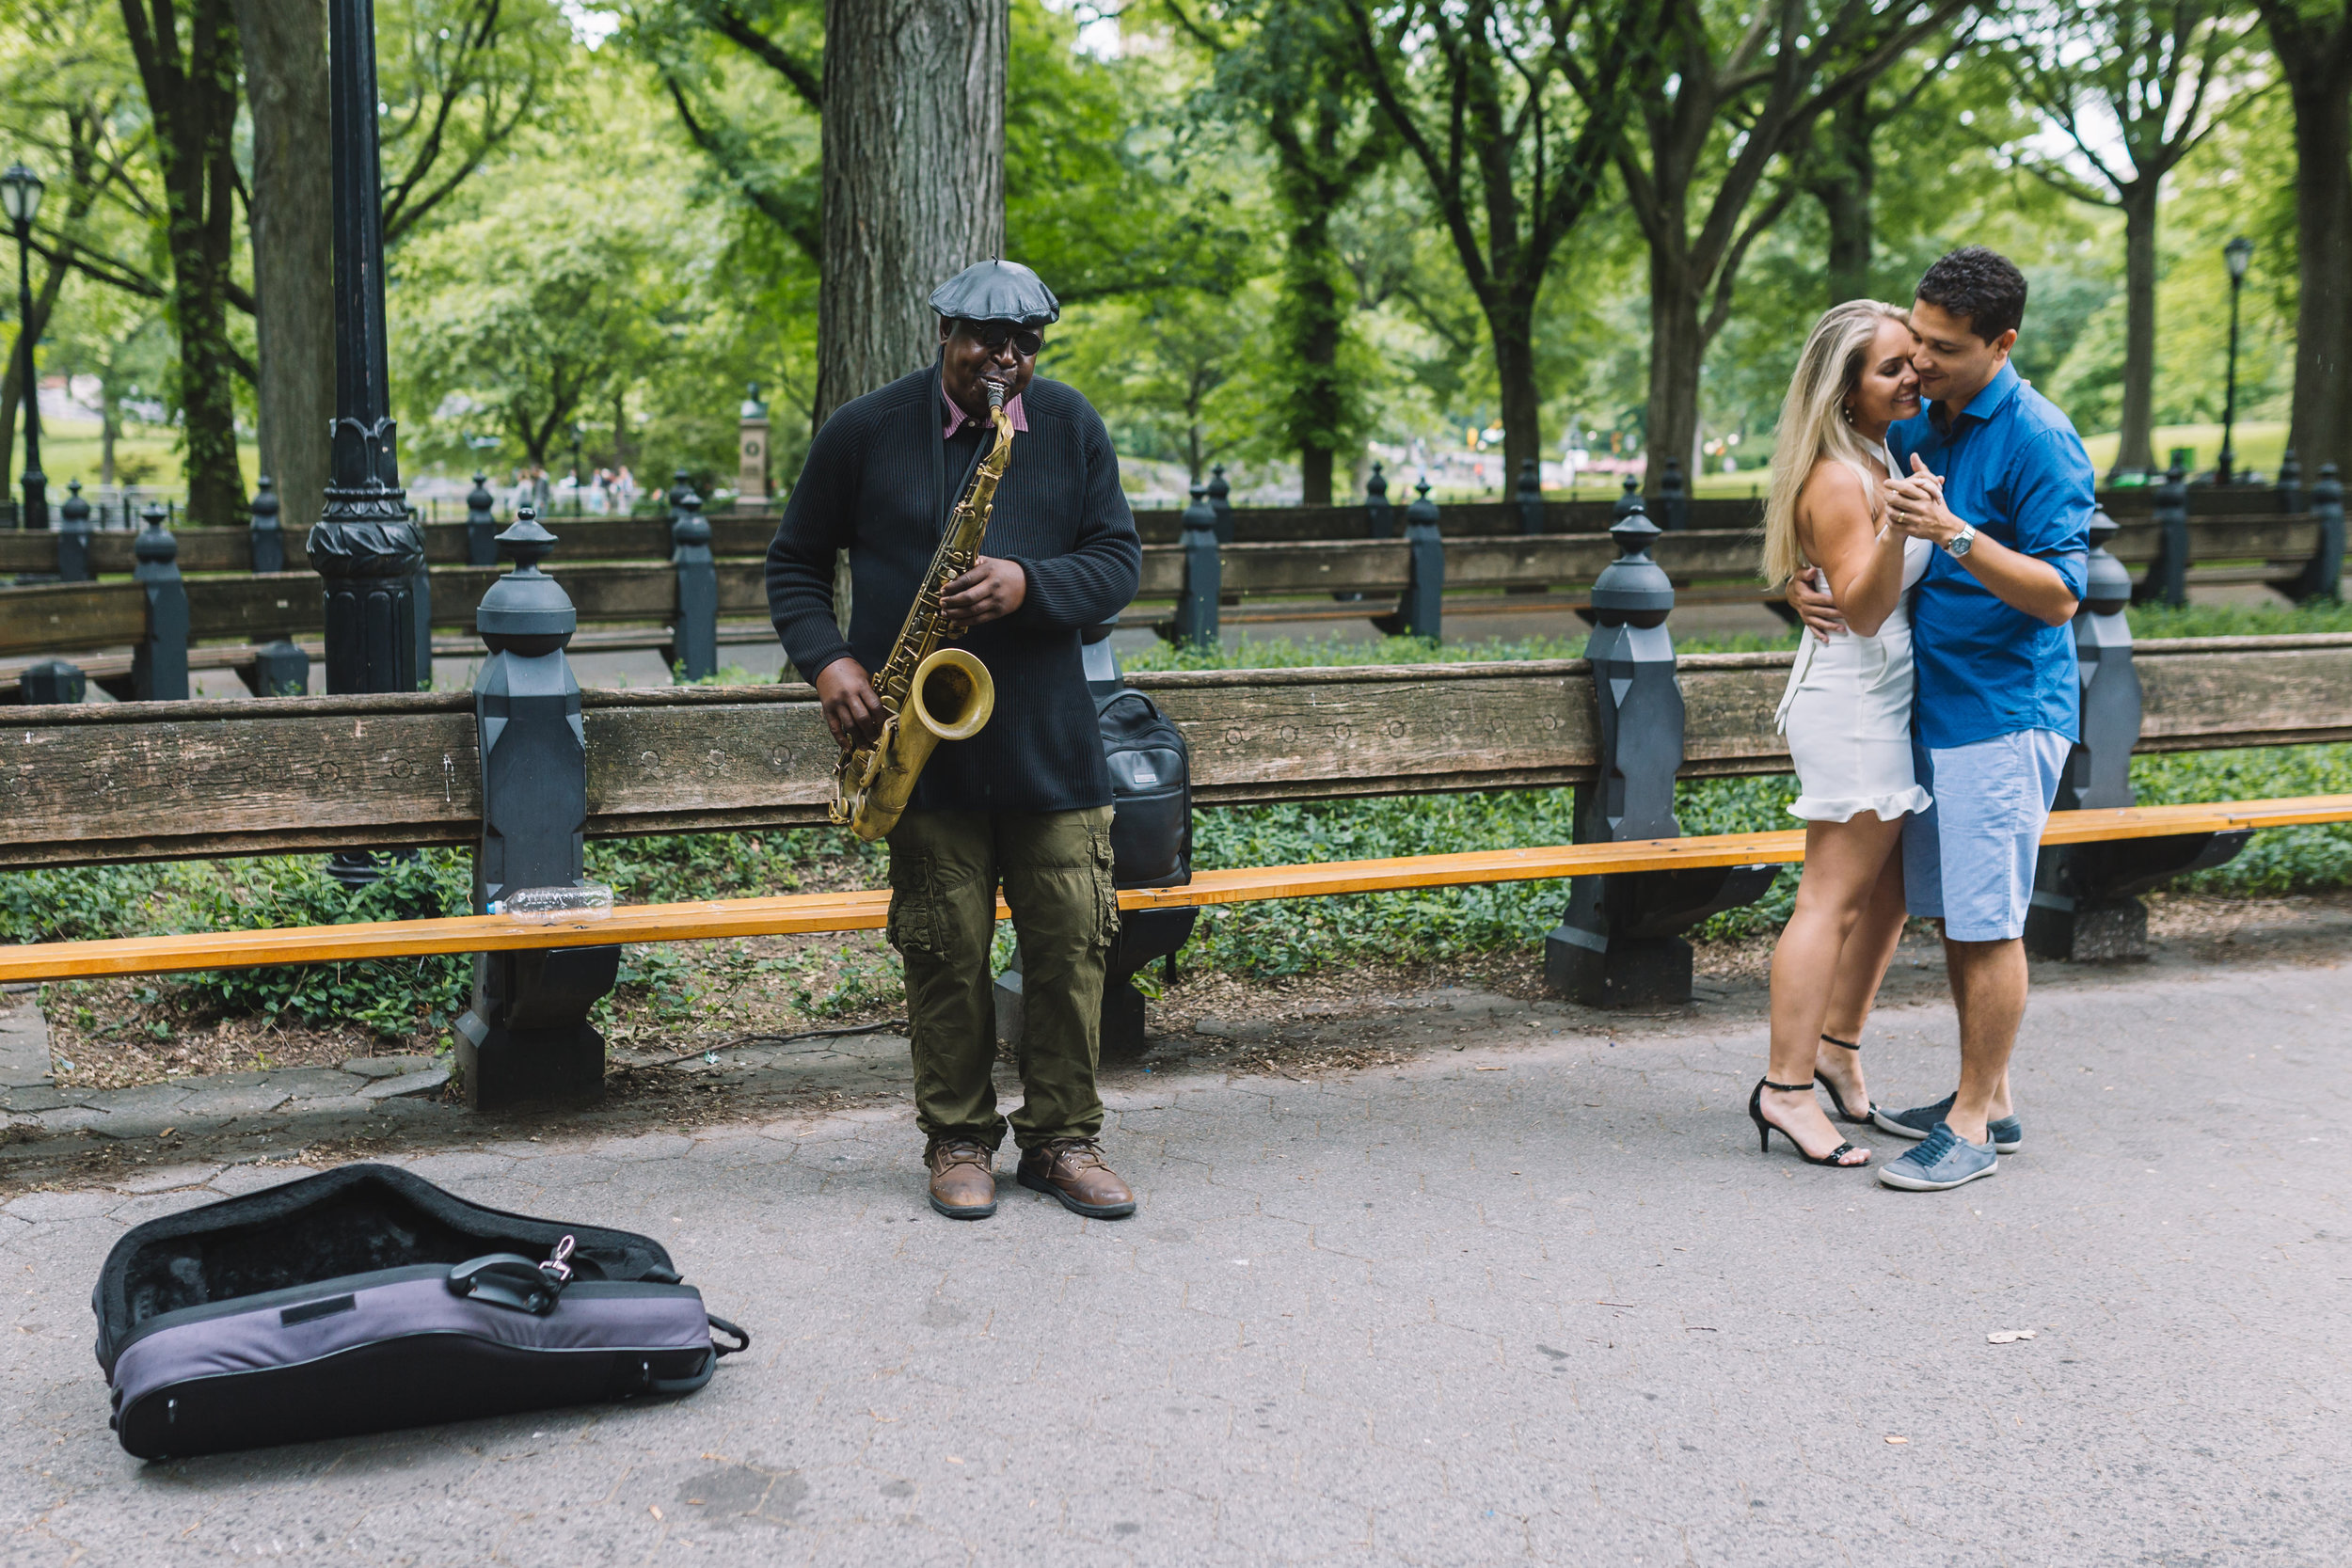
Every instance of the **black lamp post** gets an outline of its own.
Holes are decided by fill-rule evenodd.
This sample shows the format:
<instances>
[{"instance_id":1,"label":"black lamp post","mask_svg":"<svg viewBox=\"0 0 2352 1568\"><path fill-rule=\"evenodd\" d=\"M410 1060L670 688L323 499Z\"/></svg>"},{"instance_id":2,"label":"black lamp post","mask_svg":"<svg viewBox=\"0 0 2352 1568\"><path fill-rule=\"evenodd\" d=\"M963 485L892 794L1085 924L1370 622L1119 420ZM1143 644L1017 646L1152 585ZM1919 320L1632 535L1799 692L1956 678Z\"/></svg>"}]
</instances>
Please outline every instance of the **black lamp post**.
<instances>
[{"instance_id":1,"label":"black lamp post","mask_svg":"<svg viewBox=\"0 0 2352 1568\"><path fill-rule=\"evenodd\" d=\"M20 257L20 305L19 323L21 403L24 412L25 469L23 478L24 503L19 526L30 529L49 528L44 476L40 468L39 389L36 372L29 270L29 252L33 226L45 186L36 172L19 162L0 174L0 202L14 231Z\"/></svg>"},{"instance_id":2,"label":"black lamp post","mask_svg":"<svg viewBox=\"0 0 2352 1568\"><path fill-rule=\"evenodd\" d=\"M414 691L431 670L420 667L418 581L423 573L422 539L409 517L397 468L396 426L390 415L384 291L376 76L372 0L329 0L336 407L324 511L306 540L306 555L324 580L326 689L331 695ZM377 876L369 854L339 854L331 866L338 879L355 884Z\"/></svg>"},{"instance_id":3,"label":"black lamp post","mask_svg":"<svg viewBox=\"0 0 2352 1568\"><path fill-rule=\"evenodd\" d=\"M2231 283L2231 318L2222 442L2216 468L2216 483L2225 485L2233 482L2234 462L2233 439L2234 417L2236 366L2238 357L2240 293L2253 250L2252 244L2241 235L2225 245L2223 254Z\"/></svg>"}]
</instances>

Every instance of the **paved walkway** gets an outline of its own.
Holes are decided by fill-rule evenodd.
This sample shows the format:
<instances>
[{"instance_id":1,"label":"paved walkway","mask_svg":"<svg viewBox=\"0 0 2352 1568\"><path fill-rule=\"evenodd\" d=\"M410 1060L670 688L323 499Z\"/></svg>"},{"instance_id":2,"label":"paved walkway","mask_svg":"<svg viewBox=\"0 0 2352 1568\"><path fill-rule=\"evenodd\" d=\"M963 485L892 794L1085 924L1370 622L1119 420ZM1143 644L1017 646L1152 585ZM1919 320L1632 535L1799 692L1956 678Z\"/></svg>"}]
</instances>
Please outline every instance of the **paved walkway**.
<instances>
[{"instance_id":1,"label":"paved walkway","mask_svg":"<svg viewBox=\"0 0 2352 1568\"><path fill-rule=\"evenodd\" d=\"M0 1275L12 1321L0 1342L0 1563L1061 1563L2338 1564L2352 1498L2346 1036L2352 969L2322 963L2113 974L2038 992L2018 1079L2027 1142L1994 1179L1949 1196L1911 1196L1756 1151L1740 1109L1762 1049L1753 1022L1650 1022L1585 1033L1591 1016L1484 998L1348 1026L1396 1065L1249 1078L1184 1070L1119 1078L1111 1148L1144 1200L1134 1221L1088 1224L1015 1189L993 1222L955 1226L920 1206L908 1115L899 1101L630 1136L560 1131L410 1157L417 1170L481 1201L648 1230L756 1344L695 1397L151 1466L127 1459L106 1432L86 1296L103 1254L127 1223L285 1177L285 1166L206 1164L14 1196L0 1212ZM1948 1086L1951 1027L1940 1008L1885 1012L1870 1056L1880 1096L1908 1102Z\"/></svg>"}]
</instances>

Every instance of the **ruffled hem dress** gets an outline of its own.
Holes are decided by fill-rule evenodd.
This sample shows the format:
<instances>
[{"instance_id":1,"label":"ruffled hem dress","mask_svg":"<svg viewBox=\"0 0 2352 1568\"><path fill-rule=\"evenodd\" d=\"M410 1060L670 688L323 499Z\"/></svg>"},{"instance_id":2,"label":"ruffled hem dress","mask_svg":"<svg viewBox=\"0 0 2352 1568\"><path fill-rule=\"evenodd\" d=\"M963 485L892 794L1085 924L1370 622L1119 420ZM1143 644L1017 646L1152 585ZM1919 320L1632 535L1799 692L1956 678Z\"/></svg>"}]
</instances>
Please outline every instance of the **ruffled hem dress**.
<instances>
[{"instance_id":1,"label":"ruffled hem dress","mask_svg":"<svg viewBox=\"0 0 2352 1568\"><path fill-rule=\"evenodd\" d=\"M1929 807L1931 796L1916 783L1911 744L1915 679L1908 594L1927 569L1933 545L1915 537L1905 544L1901 596L1875 637L1841 631L1825 641L1809 632L1804 637L1777 713L1777 726L1787 738L1802 791L1788 812L1805 820L1844 822L1867 812L1887 822ZM1888 474L1899 472L1890 454L1883 457Z\"/></svg>"}]
</instances>

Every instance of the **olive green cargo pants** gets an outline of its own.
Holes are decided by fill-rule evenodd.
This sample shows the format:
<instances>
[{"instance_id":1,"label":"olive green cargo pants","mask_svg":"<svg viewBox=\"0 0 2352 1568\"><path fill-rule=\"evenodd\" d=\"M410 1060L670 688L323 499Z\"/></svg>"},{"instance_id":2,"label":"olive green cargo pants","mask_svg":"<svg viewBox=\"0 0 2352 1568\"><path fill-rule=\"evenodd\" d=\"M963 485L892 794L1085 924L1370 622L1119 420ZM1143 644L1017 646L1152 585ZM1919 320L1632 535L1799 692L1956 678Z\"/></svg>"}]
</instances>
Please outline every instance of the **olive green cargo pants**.
<instances>
[{"instance_id":1,"label":"olive green cargo pants","mask_svg":"<svg viewBox=\"0 0 2352 1568\"><path fill-rule=\"evenodd\" d=\"M1119 928L1109 832L1111 806L1059 813L907 812L889 836L892 890L887 936L903 958L919 1127L929 1137L962 1136L997 1148L1009 1122L997 1113L992 1069L996 1053L991 957L996 891L1001 882L1020 946L1025 1021L1017 1063L1025 1099L1009 1120L1017 1144L1025 1150L1055 1138L1094 1138L1104 1118L1096 1080L1104 963Z\"/></svg>"}]
</instances>

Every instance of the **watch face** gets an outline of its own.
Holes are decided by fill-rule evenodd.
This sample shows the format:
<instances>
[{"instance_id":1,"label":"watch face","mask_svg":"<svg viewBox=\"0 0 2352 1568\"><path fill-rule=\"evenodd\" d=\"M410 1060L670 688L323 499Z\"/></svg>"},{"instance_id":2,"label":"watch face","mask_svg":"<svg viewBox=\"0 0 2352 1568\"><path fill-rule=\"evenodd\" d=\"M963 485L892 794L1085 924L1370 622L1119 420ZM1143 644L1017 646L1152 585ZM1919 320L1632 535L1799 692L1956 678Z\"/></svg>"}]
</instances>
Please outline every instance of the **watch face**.
<instances>
[{"instance_id":1,"label":"watch face","mask_svg":"<svg viewBox=\"0 0 2352 1568\"><path fill-rule=\"evenodd\" d=\"M1971 529L1963 531L1947 544L1946 547L1948 553L1957 558L1966 555L1972 547L1976 531Z\"/></svg>"}]
</instances>

